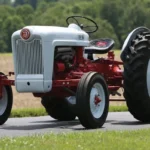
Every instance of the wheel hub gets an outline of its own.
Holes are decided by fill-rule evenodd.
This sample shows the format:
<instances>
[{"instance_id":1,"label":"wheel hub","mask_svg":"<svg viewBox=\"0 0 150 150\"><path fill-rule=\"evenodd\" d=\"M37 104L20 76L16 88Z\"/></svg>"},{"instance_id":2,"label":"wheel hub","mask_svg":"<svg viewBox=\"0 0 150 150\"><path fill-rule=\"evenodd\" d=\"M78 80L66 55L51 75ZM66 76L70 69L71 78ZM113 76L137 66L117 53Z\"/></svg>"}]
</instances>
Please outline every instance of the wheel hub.
<instances>
[{"instance_id":1,"label":"wheel hub","mask_svg":"<svg viewBox=\"0 0 150 150\"><path fill-rule=\"evenodd\" d=\"M105 96L104 91L101 84L97 83L95 83L91 90L90 95L90 107L92 115L96 118L99 118L103 113L105 105Z\"/></svg>"},{"instance_id":2,"label":"wheel hub","mask_svg":"<svg viewBox=\"0 0 150 150\"><path fill-rule=\"evenodd\" d=\"M99 95L95 95L95 102L94 100L96 106L98 104L101 102L101 98L100 100Z\"/></svg>"}]
</instances>

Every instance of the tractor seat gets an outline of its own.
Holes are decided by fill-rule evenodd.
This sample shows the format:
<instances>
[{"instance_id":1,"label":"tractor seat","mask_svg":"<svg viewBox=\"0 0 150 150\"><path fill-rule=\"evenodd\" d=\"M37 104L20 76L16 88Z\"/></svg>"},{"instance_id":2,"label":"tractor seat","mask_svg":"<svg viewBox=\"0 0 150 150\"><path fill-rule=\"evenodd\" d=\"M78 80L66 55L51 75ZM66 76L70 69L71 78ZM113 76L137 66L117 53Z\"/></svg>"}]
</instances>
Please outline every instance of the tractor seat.
<instances>
[{"instance_id":1,"label":"tractor seat","mask_svg":"<svg viewBox=\"0 0 150 150\"><path fill-rule=\"evenodd\" d=\"M111 50L113 47L115 42L114 41L114 40L107 38L103 39L97 39L90 41L90 46L89 47L85 47L85 53L90 54L104 54Z\"/></svg>"}]
</instances>

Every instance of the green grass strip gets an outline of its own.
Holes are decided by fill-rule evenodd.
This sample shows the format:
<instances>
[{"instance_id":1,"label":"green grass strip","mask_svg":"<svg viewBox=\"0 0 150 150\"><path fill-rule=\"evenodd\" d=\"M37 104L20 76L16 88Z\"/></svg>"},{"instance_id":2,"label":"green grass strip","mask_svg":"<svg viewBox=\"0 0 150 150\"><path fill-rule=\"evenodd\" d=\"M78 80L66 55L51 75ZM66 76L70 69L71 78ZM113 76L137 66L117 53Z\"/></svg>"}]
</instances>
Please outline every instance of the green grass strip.
<instances>
[{"instance_id":1,"label":"green grass strip","mask_svg":"<svg viewBox=\"0 0 150 150\"><path fill-rule=\"evenodd\" d=\"M30 117L43 116L47 115L46 111L45 111L44 107L42 108L31 108L17 109L12 110L10 117Z\"/></svg>"},{"instance_id":2,"label":"green grass strip","mask_svg":"<svg viewBox=\"0 0 150 150\"><path fill-rule=\"evenodd\" d=\"M109 108L109 112L121 112L128 111L128 109L126 105L122 105L118 106L110 106Z\"/></svg>"},{"instance_id":3,"label":"green grass strip","mask_svg":"<svg viewBox=\"0 0 150 150\"><path fill-rule=\"evenodd\" d=\"M69 133L64 133L56 134L52 133L45 135L37 135L29 137L9 138L2 138L0 141L0 150L30 150L28 149L37 150L148 150L150 146L150 129L143 129L145 130L131 131L97 131L93 131L87 132L85 131Z\"/></svg>"},{"instance_id":4,"label":"green grass strip","mask_svg":"<svg viewBox=\"0 0 150 150\"><path fill-rule=\"evenodd\" d=\"M30 117L43 116L47 115L46 111L45 111L44 107L42 108L30 108L20 109L16 109L12 110L10 117L14 117L12 118L17 117ZM116 112L127 111L127 107L124 105L120 105L122 106L110 106L109 111L112 112Z\"/></svg>"},{"instance_id":5,"label":"green grass strip","mask_svg":"<svg viewBox=\"0 0 150 150\"><path fill-rule=\"evenodd\" d=\"M0 56L12 56L12 53L7 53L3 52L5 53L0 53Z\"/></svg>"}]
</instances>

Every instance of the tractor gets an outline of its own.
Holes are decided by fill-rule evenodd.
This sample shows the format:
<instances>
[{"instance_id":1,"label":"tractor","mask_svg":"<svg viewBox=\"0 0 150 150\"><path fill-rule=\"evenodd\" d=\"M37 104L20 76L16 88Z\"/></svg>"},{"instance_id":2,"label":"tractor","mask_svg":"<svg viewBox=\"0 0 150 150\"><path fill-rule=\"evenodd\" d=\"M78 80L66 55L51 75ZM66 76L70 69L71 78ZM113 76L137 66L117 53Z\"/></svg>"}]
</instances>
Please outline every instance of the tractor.
<instances>
[{"instance_id":1,"label":"tractor","mask_svg":"<svg viewBox=\"0 0 150 150\"><path fill-rule=\"evenodd\" d=\"M102 127L106 120L109 108L109 96L117 94L119 88L124 88L124 94L129 110L134 117L141 121L145 122L150 121L150 104L149 95L150 91L147 91L148 87L150 90L150 82L147 74L150 74L149 63L149 30L143 27L136 29L129 34L122 48L121 57L122 61L116 61L114 53L112 49L114 45L114 40L107 38L89 40L89 35L97 31L98 29L96 22L89 18L81 16L69 16L66 20L68 27L48 26L27 26L13 33L12 38L12 48L14 64L14 72L11 72L7 75L0 73L0 125L4 124L7 120L11 112L13 101L13 96L11 86L15 85L17 91L21 93L28 92L33 93L33 96L37 97L41 97L41 102L48 114L53 118L60 121L69 121L74 120L77 116L82 126L88 129L93 129ZM107 58L101 57L96 57L97 54L107 54ZM10 75L15 75L15 80L7 79ZM120 68L124 66L124 71ZM139 71L140 67L142 70Z\"/></svg>"}]
</instances>

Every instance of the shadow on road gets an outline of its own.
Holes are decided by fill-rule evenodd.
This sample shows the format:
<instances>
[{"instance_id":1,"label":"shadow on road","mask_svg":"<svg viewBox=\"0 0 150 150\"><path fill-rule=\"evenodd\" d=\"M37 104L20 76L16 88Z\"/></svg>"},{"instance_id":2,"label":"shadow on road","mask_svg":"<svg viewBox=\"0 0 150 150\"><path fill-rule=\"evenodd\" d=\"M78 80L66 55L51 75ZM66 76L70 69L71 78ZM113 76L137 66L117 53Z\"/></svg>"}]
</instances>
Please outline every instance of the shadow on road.
<instances>
[{"instance_id":1,"label":"shadow on road","mask_svg":"<svg viewBox=\"0 0 150 150\"><path fill-rule=\"evenodd\" d=\"M115 125L137 125L135 126L139 125L143 125L150 124L150 123L145 123L138 121L121 121L117 122L113 122L110 124Z\"/></svg>"},{"instance_id":2,"label":"shadow on road","mask_svg":"<svg viewBox=\"0 0 150 150\"><path fill-rule=\"evenodd\" d=\"M45 121L38 121L30 122L30 124L18 126L17 125L9 126L5 126L5 124L2 128L1 126L1 129L12 130L32 130L43 129L50 128L48 129L52 128L67 129L73 128L73 126L81 125L79 124L81 123L77 120L71 121L51 121L47 120Z\"/></svg>"},{"instance_id":3,"label":"shadow on road","mask_svg":"<svg viewBox=\"0 0 150 150\"><path fill-rule=\"evenodd\" d=\"M40 121L35 121L27 123L28 124L21 125L17 125L17 122L16 125L5 125L0 128L0 129L11 130L31 130L35 131L33 130L44 129L53 129L51 128L58 130L63 129L67 129L65 130L70 129L76 131L82 131L80 130L84 131L88 129L86 129L82 126L81 125L79 121L80 120L69 121L65 121L49 120L44 120L42 121L38 120ZM111 120L107 120L103 127L101 128L102 130L105 129L109 128L109 126L113 126L116 127L117 125L128 126L139 126L144 124L144 123L137 121L123 121Z\"/></svg>"}]
</instances>

